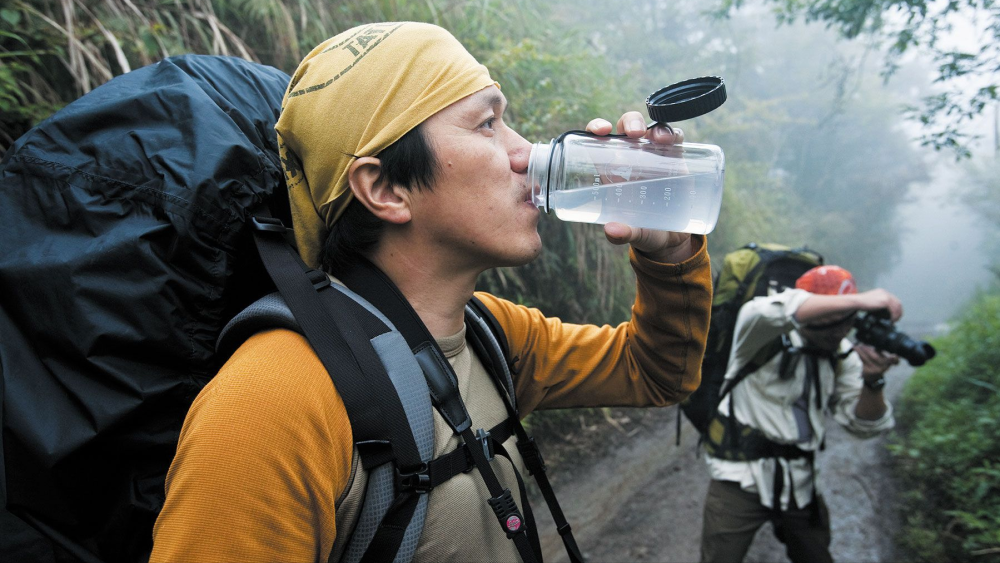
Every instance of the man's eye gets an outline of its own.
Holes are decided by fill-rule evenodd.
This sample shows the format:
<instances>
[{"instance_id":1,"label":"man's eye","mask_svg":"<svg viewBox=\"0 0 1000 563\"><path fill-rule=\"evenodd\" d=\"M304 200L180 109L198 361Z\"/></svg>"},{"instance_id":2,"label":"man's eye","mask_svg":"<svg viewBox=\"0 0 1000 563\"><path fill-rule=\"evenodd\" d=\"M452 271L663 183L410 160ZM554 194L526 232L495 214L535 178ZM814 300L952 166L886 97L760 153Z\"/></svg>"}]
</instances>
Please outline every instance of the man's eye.
<instances>
[{"instance_id":1,"label":"man's eye","mask_svg":"<svg viewBox=\"0 0 1000 563\"><path fill-rule=\"evenodd\" d=\"M490 129L490 130L494 129L494 126L497 120L497 118L495 117L491 117L481 124L480 128Z\"/></svg>"}]
</instances>

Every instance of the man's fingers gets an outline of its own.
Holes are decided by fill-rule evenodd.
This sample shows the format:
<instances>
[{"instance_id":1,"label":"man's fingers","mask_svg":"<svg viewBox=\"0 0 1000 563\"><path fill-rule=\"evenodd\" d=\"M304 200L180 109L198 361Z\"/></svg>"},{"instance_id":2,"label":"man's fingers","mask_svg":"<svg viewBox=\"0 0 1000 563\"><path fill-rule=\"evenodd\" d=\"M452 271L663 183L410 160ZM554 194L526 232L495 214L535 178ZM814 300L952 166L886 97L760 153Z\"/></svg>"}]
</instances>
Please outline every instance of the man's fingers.
<instances>
[{"instance_id":1,"label":"man's fingers","mask_svg":"<svg viewBox=\"0 0 1000 563\"><path fill-rule=\"evenodd\" d=\"M625 113L619 120L617 124L617 131L626 135L631 138L639 138L645 135L647 130L642 115L637 111L631 111Z\"/></svg>"},{"instance_id":2,"label":"man's fingers","mask_svg":"<svg viewBox=\"0 0 1000 563\"><path fill-rule=\"evenodd\" d=\"M893 366L899 363L899 356L887 353L865 344L857 343L854 348L861 358L863 363L868 366L871 371L876 372L884 372Z\"/></svg>"},{"instance_id":3,"label":"man's fingers","mask_svg":"<svg viewBox=\"0 0 1000 563\"><path fill-rule=\"evenodd\" d=\"M675 127L671 128L661 124L657 124L647 131L645 137L652 142L660 144L665 144L669 145L682 143L684 139L684 135L682 130Z\"/></svg>"},{"instance_id":4,"label":"man's fingers","mask_svg":"<svg viewBox=\"0 0 1000 563\"><path fill-rule=\"evenodd\" d=\"M646 132L645 138L655 143L662 144L672 144L674 141L674 135L668 128L660 124L656 124Z\"/></svg>"},{"instance_id":5,"label":"man's fingers","mask_svg":"<svg viewBox=\"0 0 1000 563\"><path fill-rule=\"evenodd\" d=\"M864 362L865 361L872 363L879 363L885 361L886 357L878 350L871 346L859 343L855 347Z\"/></svg>"},{"instance_id":6,"label":"man's fingers","mask_svg":"<svg viewBox=\"0 0 1000 563\"><path fill-rule=\"evenodd\" d=\"M892 318L893 322L897 322L903 315L903 308L902 304L898 299L894 299L890 306L890 311Z\"/></svg>"},{"instance_id":7,"label":"man's fingers","mask_svg":"<svg viewBox=\"0 0 1000 563\"><path fill-rule=\"evenodd\" d=\"M597 118L590 121L586 127L586 130L597 135L606 135L612 132L612 125L608 120Z\"/></svg>"},{"instance_id":8,"label":"man's fingers","mask_svg":"<svg viewBox=\"0 0 1000 563\"><path fill-rule=\"evenodd\" d=\"M874 349L869 346L859 343L854 346L855 351L857 352L863 361L873 362L875 360L876 356Z\"/></svg>"},{"instance_id":9,"label":"man's fingers","mask_svg":"<svg viewBox=\"0 0 1000 563\"><path fill-rule=\"evenodd\" d=\"M612 244L620 245L632 242L636 237L636 235L633 228L624 224L615 222L612 222L605 224L604 229L606 237Z\"/></svg>"},{"instance_id":10,"label":"man's fingers","mask_svg":"<svg viewBox=\"0 0 1000 563\"><path fill-rule=\"evenodd\" d=\"M646 138L652 142L663 144L679 144L684 142L684 134L682 129L663 124L656 124L648 129L641 113L637 111L632 111L624 113L616 125L618 134L624 134L631 138ZM610 130L606 131L603 124L608 123L600 119L594 119L588 126L588 130L597 134L607 134ZM593 129L597 123L601 123L600 132Z\"/></svg>"}]
</instances>

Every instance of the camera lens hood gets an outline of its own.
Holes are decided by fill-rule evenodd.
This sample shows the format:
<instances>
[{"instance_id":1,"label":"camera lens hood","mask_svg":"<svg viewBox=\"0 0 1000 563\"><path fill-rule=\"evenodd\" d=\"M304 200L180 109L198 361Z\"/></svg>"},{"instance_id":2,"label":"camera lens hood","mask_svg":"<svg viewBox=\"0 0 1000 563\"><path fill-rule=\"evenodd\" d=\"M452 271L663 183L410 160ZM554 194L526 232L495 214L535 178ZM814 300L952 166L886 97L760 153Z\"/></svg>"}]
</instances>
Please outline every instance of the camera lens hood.
<instances>
[{"instance_id":1,"label":"camera lens hood","mask_svg":"<svg viewBox=\"0 0 1000 563\"><path fill-rule=\"evenodd\" d=\"M650 119L660 123L675 122L689 119L703 115L721 106L727 99L724 81L721 77L699 77L679 82L663 88L648 96L646 100L647 109Z\"/></svg>"}]
</instances>

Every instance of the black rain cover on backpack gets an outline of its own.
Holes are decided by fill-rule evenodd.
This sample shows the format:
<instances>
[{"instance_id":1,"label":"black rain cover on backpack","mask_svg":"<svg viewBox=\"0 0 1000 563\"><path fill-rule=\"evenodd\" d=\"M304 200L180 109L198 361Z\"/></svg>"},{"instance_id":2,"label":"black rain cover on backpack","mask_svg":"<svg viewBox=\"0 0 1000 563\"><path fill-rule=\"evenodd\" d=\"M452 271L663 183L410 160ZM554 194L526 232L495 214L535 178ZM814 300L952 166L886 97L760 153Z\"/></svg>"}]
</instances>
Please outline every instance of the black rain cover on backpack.
<instances>
[{"instance_id":1,"label":"black rain cover on backpack","mask_svg":"<svg viewBox=\"0 0 1000 563\"><path fill-rule=\"evenodd\" d=\"M738 312L742 305L755 297L767 295L770 290L778 291L794 286L796 280L808 270L823 263L822 256L803 247L795 249L780 245L752 243L725 256L721 270L715 280L712 310L706 350L702 365L702 382L698 389L681 403L681 410L699 432L704 434L719 403L719 395L727 370Z\"/></svg>"},{"instance_id":2,"label":"black rain cover on backpack","mask_svg":"<svg viewBox=\"0 0 1000 563\"><path fill-rule=\"evenodd\" d=\"M233 58L190 55L172 58L121 76L80 98L18 139L0 162L0 370L2 374L3 453L7 507L63 545L74 543L105 561L135 560L149 554L152 525L163 502L163 484L185 414L194 397L221 365L214 354L217 336L230 317L270 288L245 227L250 208L267 203L277 215L287 217L287 197L273 129L289 77L276 69ZM94 558L73 548L77 557Z\"/></svg>"}]
</instances>

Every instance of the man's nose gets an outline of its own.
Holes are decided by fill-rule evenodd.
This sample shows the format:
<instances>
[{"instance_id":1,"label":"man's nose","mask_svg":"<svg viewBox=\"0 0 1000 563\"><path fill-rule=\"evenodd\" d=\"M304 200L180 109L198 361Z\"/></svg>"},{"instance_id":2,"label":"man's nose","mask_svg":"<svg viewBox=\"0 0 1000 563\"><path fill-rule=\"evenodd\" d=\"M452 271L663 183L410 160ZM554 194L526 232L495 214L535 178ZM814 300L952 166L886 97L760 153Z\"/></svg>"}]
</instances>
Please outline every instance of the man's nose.
<instances>
[{"instance_id":1,"label":"man's nose","mask_svg":"<svg viewBox=\"0 0 1000 563\"><path fill-rule=\"evenodd\" d=\"M511 134L509 144L508 152L512 171L519 173L523 173L527 171L532 145L515 131L510 130Z\"/></svg>"}]
</instances>

